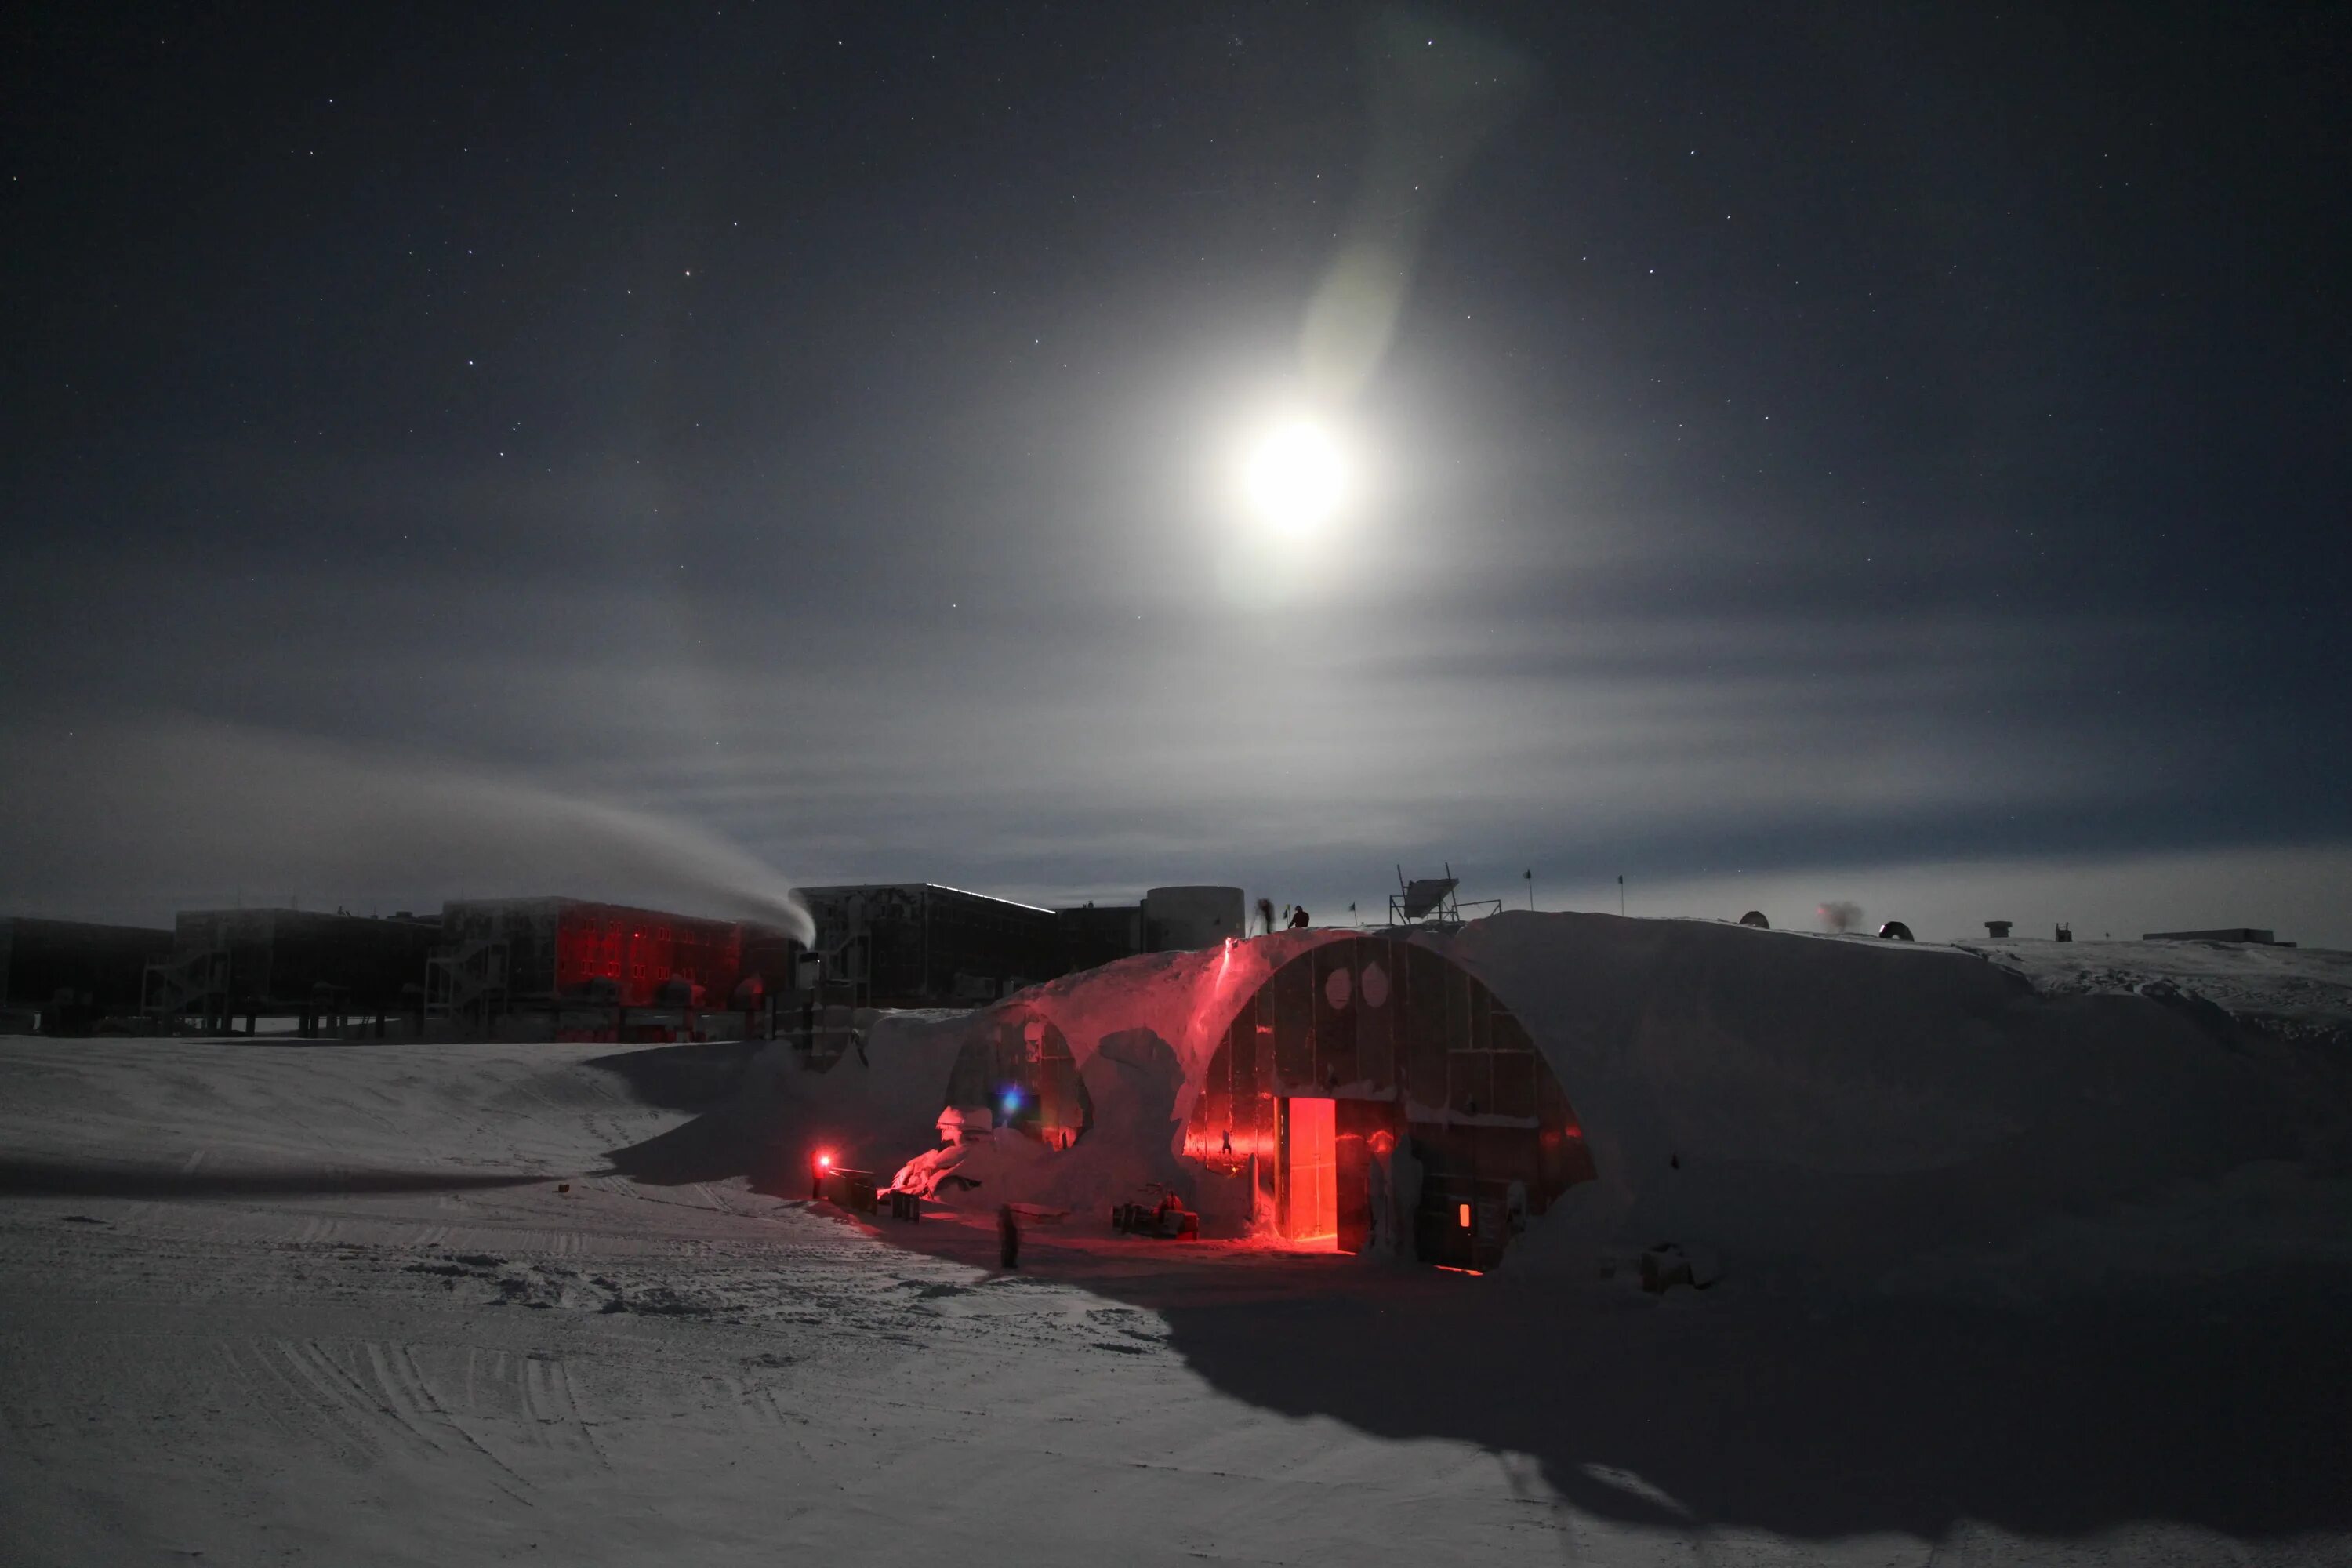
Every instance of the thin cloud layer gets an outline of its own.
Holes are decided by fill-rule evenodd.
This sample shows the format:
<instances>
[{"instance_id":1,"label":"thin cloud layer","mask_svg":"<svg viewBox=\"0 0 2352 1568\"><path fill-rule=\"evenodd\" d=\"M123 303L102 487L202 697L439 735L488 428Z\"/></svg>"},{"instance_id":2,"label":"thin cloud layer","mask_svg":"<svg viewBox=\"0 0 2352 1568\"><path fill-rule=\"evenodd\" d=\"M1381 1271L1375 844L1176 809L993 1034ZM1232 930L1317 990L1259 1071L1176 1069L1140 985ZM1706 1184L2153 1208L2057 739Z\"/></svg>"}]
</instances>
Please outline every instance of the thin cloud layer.
<instances>
[{"instance_id":1,"label":"thin cloud layer","mask_svg":"<svg viewBox=\"0 0 2352 1568\"><path fill-rule=\"evenodd\" d=\"M1524 6L1470 37L1308 7L1180 21L1116 5L1056 15L1051 52L979 11L803 46L793 13L728 9L710 60L625 16L583 22L595 47L548 55L526 17L488 21L423 78L400 56L362 96L327 21L279 29L265 79L235 26L174 46L56 48L26 141L60 149L23 191L22 342L1 360L12 552L0 582L0 717L11 742L0 867L17 908L135 911L298 891L330 904L659 884L692 907L778 893L724 846L814 880L930 878L1049 900L1213 879L1343 908L1403 859L1645 886L1723 873L2173 857L2203 878L2229 854L2352 842L2345 592L2352 447L2339 438L2346 322L2330 268L2343 98L2273 64L2310 57L2282 12L2176 49L2132 25L1879 9L1821 36L1782 17ZM1362 480L1349 514L1265 589L1217 492L1228 437L1275 393L1302 391L1301 323ZM173 776L148 715L226 726ZM535 791L639 810L683 832L625 829ZM406 133L415 101L447 89L436 142ZM455 834L413 801L509 825Z\"/></svg>"}]
</instances>

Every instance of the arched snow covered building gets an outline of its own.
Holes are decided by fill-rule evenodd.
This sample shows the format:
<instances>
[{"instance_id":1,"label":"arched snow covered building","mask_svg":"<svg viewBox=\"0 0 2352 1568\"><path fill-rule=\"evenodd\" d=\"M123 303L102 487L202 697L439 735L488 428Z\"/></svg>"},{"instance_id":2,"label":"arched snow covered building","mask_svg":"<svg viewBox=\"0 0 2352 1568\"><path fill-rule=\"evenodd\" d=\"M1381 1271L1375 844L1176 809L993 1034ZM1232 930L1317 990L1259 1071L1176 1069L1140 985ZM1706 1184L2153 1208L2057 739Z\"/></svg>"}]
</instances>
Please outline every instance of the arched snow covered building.
<instances>
[{"instance_id":1,"label":"arched snow covered building","mask_svg":"<svg viewBox=\"0 0 2352 1568\"><path fill-rule=\"evenodd\" d=\"M1484 983L1434 950L1378 935L1331 940L1289 958L1244 999L1198 1077L1183 1142L1184 1156L1229 1177L1244 1176L1255 1186L1253 1210L1292 1243L1361 1252L1409 1233L1422 1260L1482 1269L1497 1261L1513 1231L1594 1170L1569 1098L1519 1020Z\"/></svg>"},{"instance_id":2,"label":"arched snow covered building","mask_svg":"<svg viewBox=\"0 0 2352 1568\"><path fill-rule=\"evenodd\" d=\"M789 1146L902 1177L958 1208L1023 1203L1086 1216L1167 1190L1200 1214L1202 1235L1412 1255L1432 1262L1574 1276L1664 1239L1812 1267L1858 1268L2030 1237L2048 1215L2088 1212L2335 1143L2262 1037L2161 985L2137 994L2040 994L2021 978L1964 951L1703 922L1513 911L1451 931L1287 931L1202 951L1136 955L950 1019L898 1016L828 1071L772 1055L766 1110ZM941 1110L968 1109L950 1146L941 1147Z\"/></svg>"}]
</instances>

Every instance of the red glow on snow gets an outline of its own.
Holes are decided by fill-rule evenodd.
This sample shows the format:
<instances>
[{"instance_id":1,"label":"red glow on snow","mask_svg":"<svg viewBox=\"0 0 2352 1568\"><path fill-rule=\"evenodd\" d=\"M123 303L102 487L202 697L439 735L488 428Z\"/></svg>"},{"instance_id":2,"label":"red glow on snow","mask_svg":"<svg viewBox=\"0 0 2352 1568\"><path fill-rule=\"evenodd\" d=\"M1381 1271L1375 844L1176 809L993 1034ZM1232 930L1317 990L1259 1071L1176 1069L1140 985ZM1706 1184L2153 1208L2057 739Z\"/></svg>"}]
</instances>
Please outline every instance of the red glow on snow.
<instances>
[{"instance_id":1,"label":"red glow on snow","mask_svg":"<svg viewBox=\"0 0 2352 1568\"><path fill-rule=\"evenodd\" d=\"M1439 1271L1458 1273L1473 1277L1482 1277L1485 1271L1479 1269L1440 1264L1433 1264L1430 1266Z\"/></svg>"}]
</instances>

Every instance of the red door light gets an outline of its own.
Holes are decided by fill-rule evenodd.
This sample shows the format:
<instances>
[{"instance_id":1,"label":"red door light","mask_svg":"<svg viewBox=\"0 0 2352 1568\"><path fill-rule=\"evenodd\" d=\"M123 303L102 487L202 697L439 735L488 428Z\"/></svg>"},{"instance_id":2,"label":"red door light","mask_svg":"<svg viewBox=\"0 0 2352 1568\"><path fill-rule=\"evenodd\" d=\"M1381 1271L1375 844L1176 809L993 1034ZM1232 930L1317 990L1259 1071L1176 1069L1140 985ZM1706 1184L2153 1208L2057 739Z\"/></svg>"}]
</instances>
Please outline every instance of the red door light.
<instances>
[{"instance_id":1,"label":"red door light","mask_svg":"<svg viewBox=\"0 0 2352 1568\"><path fill-rule=\"evenodd\" d=\"M1290 1215L1292 1239L1303 1242L1328 1241L1336 1247L1338 1234L1336 1136L1336 1100L1295 1097L1287 1101L1289 1113Z\"/></svg>"}]
</instances>

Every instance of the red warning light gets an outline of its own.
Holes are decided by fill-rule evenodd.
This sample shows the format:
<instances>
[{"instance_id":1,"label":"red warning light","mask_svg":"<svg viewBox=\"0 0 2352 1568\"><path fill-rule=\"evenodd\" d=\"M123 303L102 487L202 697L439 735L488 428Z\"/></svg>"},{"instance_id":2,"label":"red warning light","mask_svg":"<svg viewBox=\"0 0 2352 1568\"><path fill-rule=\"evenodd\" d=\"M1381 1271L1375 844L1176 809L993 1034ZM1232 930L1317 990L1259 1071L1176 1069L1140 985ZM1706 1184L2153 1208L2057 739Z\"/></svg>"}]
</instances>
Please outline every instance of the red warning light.
<instances>
[{"instance_id":1,"label":"red warning light","mask_svg":"<svg viewBox=\"0 0 2352 1568\"><path fill-rule=\"evenodd\" d=\"M832 1157L830 1153L822 1153L817 1156L816 1163L821 1168L829 1168L832 1163Z\"/></svg>"},{"instance_id":2,"label":"red warning light","mask_svg":"<svg viewBox=\"0 0 2352 1568\"><path fill-rule=\"evenodd\" d=\"M1458 1205L1458 1222L1461 1227L1466 1229L1470 1228L1472 1224L1472 1209L1468 1203Z\"/></svg>"}]
</instances>

